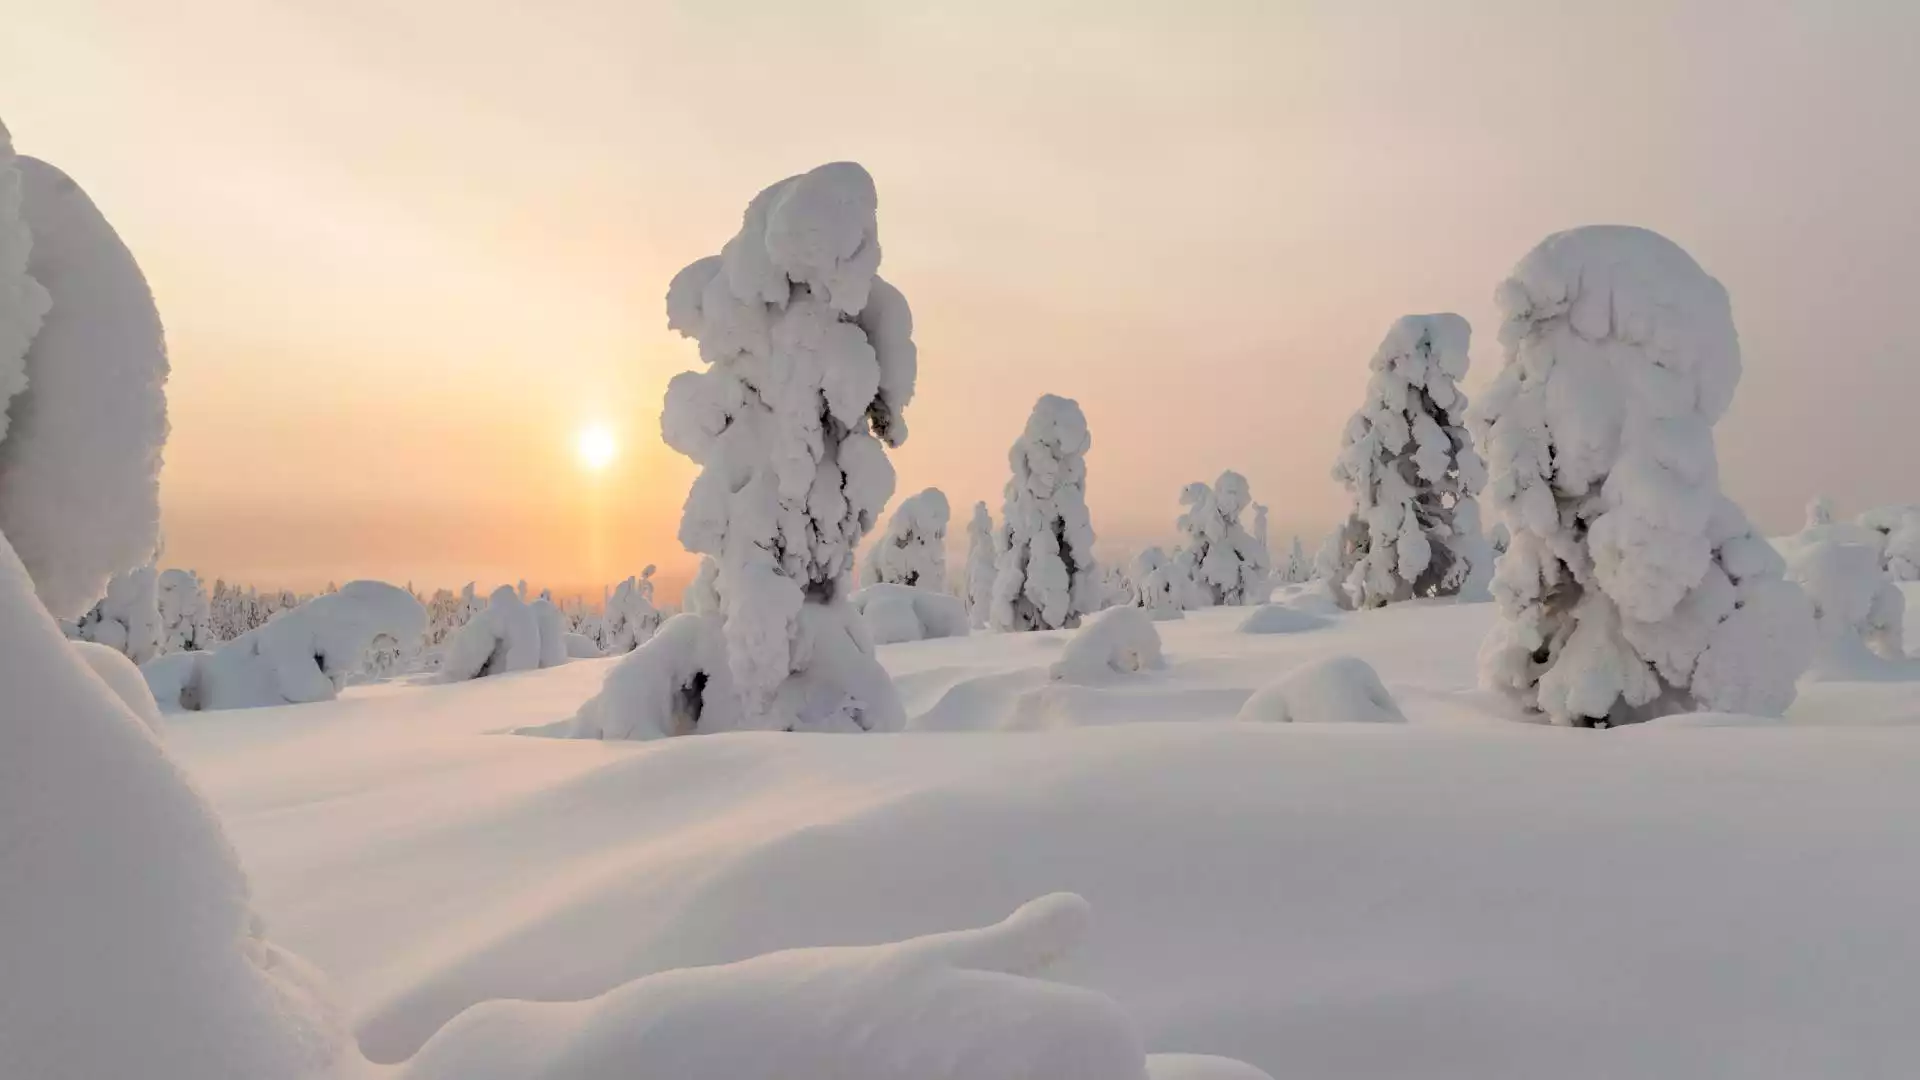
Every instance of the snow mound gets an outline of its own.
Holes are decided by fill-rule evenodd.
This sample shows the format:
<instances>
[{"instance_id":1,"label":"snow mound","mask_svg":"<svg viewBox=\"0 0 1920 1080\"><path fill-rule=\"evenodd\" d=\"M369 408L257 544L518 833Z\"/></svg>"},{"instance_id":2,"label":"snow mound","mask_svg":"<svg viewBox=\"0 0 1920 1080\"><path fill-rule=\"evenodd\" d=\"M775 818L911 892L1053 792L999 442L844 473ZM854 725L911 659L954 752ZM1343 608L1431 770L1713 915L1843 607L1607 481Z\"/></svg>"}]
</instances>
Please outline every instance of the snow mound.
<instances>
[{"instance_id":1,"label":"snow mound","mask_svg":"<svg viewBox=\"0 0 1920 1080\"><path fill-rule=\"evenodd\" d=\"M162 721L160 707L140 668L121 652L108 646L89 641L73 641L71 645L83 661L133 714L155 732L160 732Z\"/></svg>"},{"instance_id":2,"label":"snow mound","mask_svg":"<svg viewBox=\"0 0 1920 1080\"><path fill-rule=\"evenodd\" d=\"M1068 640L1060 659L1049 668L1050 679L1056 681L1085 683L1103 681L1116 673L1125 674L1164 667L1159 634L1153 621L1143 609L1135 607L1114 607L1095 615Z\"/></svg>"},{"instance_id":3,"label":"snow mound","mask_svg":"<svg viewBox=\"0 0 1920 1080\"><path fill-rule=\"evenodd\" d=\"M1350 656L1338 656L1306 663L1248 697L1236 719L1244 721L1311 723L1349 723L1354 722L1405 723L1405 717L1371 665L1363 660Z\"/></svg>"},{"instance_id":4,"label":"snow mound","mask_svg":"<svg viewBox=\"0 0 1920 1080\"><path fill-rule=\"evenodd\" d=\"M57 617L76 617L100 596L109 574L147 564L159 544L158 477L168 427L164 394L168 363L162 328L150 289L131 253L85 193L60 170L29 157L17 159L23 196L21 214L33 237L28 269L53 301L25 359L26 386L8 409L11 421L0 440L0 527L27 566L44 603ZM5 291L5 270L0 267L0 291Z\"/></svg>"},{"instance_id":5,"label":"snow mound","mask_svg":"<svg viewBox=\"0 0 1920 1080\"><path fill-rule=\"evenodd\" d=\"M720 617L713 614L681 614L668 619L653 636L614 665L597 694L583 704L574 716L548 725L520 729L522 734L580 739L643 740L739 727L740 717L731 686Z\"/></svg>"},{"instance_id":6,"label":"snow mound","mask_svg":"<svg viewBox=\"0 0 1920 1080\"><path fill-rule=\"evenodd\" d=\"M567 632L564 636L564 646L567 657L575 659L602 658L605 654L594 639L584 634Z\"/></svg>"},{"instance_id":7,"label":"snow mound","mask_svg":"<svg viewBox=\"0 0 1920 1080\"><path fill-rule=\"evenodd\" d=\"M1274 1080L1266 1072L1236 1060L1204 1055L1180 1054L1149 1055L1147 1062L1147 1073L1151 1080Z\"/></svg>"},{"instance_id":8,"label":"snow mound","mask_svg":"<svg viewBox=\"0 0 1920 1080\"><path fill-rule=\"evenodd\" d=\"M964 637L971 631L966 606L960 598L933 589L897 584L877 584L853 592L848 601L864 620L868 631L876 645L952 637Z\"/></svg>"},{"instance_id":9,"label":"snow mound","mask_svg":"<svg viewBox=\"0 0 1920 1080\"><path fill-rule=\"evenodd\" d=\"M491 594L488 605L452 635L447 645L438 678L442 682L456 682L542 667L547 650L543 642L543 626L540 618L520 597L514 586L502 585ZM560 632L555 626L548 629Z\"/></svg>"},{"instance_id":10,"label":"snow mound","mask_svg":"<svg viewBox=\"0 0 1920 1080\"><path fill-rule=\"evenodd\" d=\"M1331 620L1322 615L1306 610L1281 604L1261 604L1238 623L1238 632L1248 634L1282 634L1303 632L1329 625Z\"/></svg>"}]
</instances>

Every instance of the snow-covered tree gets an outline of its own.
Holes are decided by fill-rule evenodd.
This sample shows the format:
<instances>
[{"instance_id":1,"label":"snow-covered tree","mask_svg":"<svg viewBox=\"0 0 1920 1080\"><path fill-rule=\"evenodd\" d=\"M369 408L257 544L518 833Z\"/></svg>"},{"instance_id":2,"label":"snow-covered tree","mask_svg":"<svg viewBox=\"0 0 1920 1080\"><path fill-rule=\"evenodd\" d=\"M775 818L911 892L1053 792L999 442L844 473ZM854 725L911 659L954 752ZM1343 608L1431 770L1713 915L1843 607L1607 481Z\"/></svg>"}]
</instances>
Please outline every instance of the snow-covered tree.
<instances>
[{"instance_id":1,"label":"snow-covered tree","mask_svg":"<svg viewBox=\"0 0 1920 1080\"><path fill-rule=\"evenodd\" d=\"M541 622L532 609L521 599L519 590L513 585L500 585L491 595L486 606L449 638L437 677L444 682L456 682L519 671L534 670L541 666L543 651Z\"/></svg>"},{"instance_id":2,"label":"snow-covered tree","mask_svg":"<svg viewBox=\"0 0 1920 1080\"><path fill-rule=\"evenodd\" d=\"M1871 509L1858 516L1857 524L1877 535L1883 571L1896 581L1920 580L1920 506L1904 505L1891 505Z\"/></svg>"},{"instance_id":3,"label":"snow-covered tree","mask_svg":"<svg viewBox=\"0 0 1920 1080\"><path fill-rule=\"evenodd\" d=\"M113 575L108 583L106 595L78 621L77 630L80 639L103 645L121 652L137 665L143 664L161 652L164 637L158 604L158 573L151 564Z\"/></svg>"},{"instance_id":4,"label":"snow-covered tree","mask_svg":"<svg viewBox=\"0 0 1920 1080\"><path fill-rule=\"evenodd\" d=\"M1174 559L1187 585L1185 607L1236 606L1263 603L1269 595L1270 558L1263 544L1243 527L1239 517L1251 502L1248 484L1242 475L1230 470L1223 472L1212 487L1202 482L1189 483L1182 491L1179 502L1188 509L1176 520L1184 541Z\"/></svg>"},{"instance_id":5,"label":"snow-covered tree","mask_svg":"<svg viewBox=\"0 0 1920 1080\"><path fill-rule=\"evenodd\" d=\"M1806 529L1833 524L1833 503L1829 497L1822 495L1813 498L1806 504Z\"/></svg>"},{"instance_id":6,"label":"snow-covered tree","mask_svg":"<svg viewBox=\"0 0 1920 1080\"><path fill-rule=\"evenodd\" d=\"M1300 584L1311 580L1313 573L1313 565L1304 552L1300 537L1296 534L1292 539L1283 575L1283 584Z\"/></svg>"},{"instance_id":7,"label":"snow-covered tree","mask_svg":"<svg viewBox=\"0 0 1920 1080\"><path fill-rule=\"evenodd\" d=\"M996 536L988 506L983 500L975 504L969 523L965 589L970 621L974 627L987 627L992 607L993 588L997 572Z\"/></svg>"},{"instance_id":8,"label":"snow-covered tree","mask_svg":"<svg viewBox=\"0 0 1920 1080\"><path fill-rule=\"evenodd\" d=\"M862 584L867 585L888 583L920 587L940 591L946 589L946 535L950 514L948 499L938 488L928 488L901 501L862 567Z\"/></svg>"},{"instance_id":9,"label":"snow-covered tree","mask_svg":"<svg viewBox=\"0 0 1920 1080\"><path fill-rule=\"evenodd\" d=\"M705 729L725 720L745 727L797 730L888 730L904 724L904 709L855 612L847 605L856 549L893 493L895 477L885 450L905 442L904 410L913 393L917 362L907 301L878 275L877 199L871 177L857 164L837 162L775 184L751 201L739 232L719 253L683 268L667 291L669 327L697 340L705 370L680 374L670 383L661 423L666 442L702 467L685 506L678 536L689 550L714 557L725 652L738 702L702 721Z\"/></svg>"},{"instance_id":10,"label":"snow-covered tree","mask_svg":"<svg viewBox=\"0 0 1920 1080\"><path fill-rule=\"evenodd\" d=\"M648 564L637 578L630 577L615 587L605 600L597 643L605 655L620 655L630 652L649 639L657 632L663 620L662 614L655 604L654 565Z\"/></svg>"},{"instance_id":11,"label":"snow-covered tree","mask_svg":"<svg viewBox=\"0 0 1920 1080\"><path fill-rule=\"evenodd\" d=\"M1493 590L1501 619L1481 650L1482 681L1558 724L1607 725L1698 709L1778 715L1790 704L1815 643L1811 607L1801 590L1783 579L1783 559L1719 490L1712 426L1730 404L1740 375L1740 354L1727 293L1681 249L1656 233L1603 225L1554 234L1528 254L1498 291L1505 365L1471 419L1491 466L1486 500L1510 531L1510 546L1496 567Z\"/></svg>"},{"instance_id":12,"label":"snow-covered tree","mask_svg":"<svg viewBox=\"0 0 1920 1080\"><path fill-rule=\"evenodd\" d=\"M1049 393L1038 399L1025 428L1009 453L1011 476L1006 486L1001 525L996 539L997 565L989 624L1002 632L1077 627L1083 615L1099 610L1099 582L1093 549L1094 535L1086 505L1086 461L1091 436L1079 404Z\"/></svg>"},{"instance_id":13,"label":"snow-covered tree","mask_svg":"<svg viewBox=\"0 0 1920 1080\"><path fill-rule=\"evenodd\" d=\"M1154 611L1179 611L1184 609L1191 581L1160 546L1149 546L1141 551L1134 559L1131 576L1135 592L1135 605Z\"/></svg>"},{"instance_id":14,"label":"snow-covered tree","mask_svg":"<svg viewBox=\"0 0 1920 1080\"><path fill-rule=\"evenodd\" d=\"M1872 545L1824 537L1794 548L1789 559L1787 577L1801 586L1812 603L1820 641L1810 673L1818 677L1844 679L1870 678L1888 670L1890 661L1904 666L1904 593L1882 571L1877 553Z\"/></svg>"},{"instance_id":15,"label":"snow-covered tree","mask_svg":"<svg viewBox=\"0 0 1920 1080\"><path fill-rule=\"evenodd\" d=\"M1456 385L1468 368L1469 324L1452 314L1406 316L1396 321L1370 362L1371 375L1364 404L1348 422L1333 474L1353 499L1353 510L1323 555L1322 563L1335 598L1348 608L1369 608L1400 600L1458 594L1474 572L1490 563L1474 497L1485 481L1484 468L1463 423L1467 401Z\"/></svg>"},{"instance_id":16,"label":"snow-covered tree","mask_svg":"<svg viewBox=\"0 0 1920 1080\"><path fill-rule=\"evenodd\" d=\"M198 577L191 570L169 569L159 574L157 603L162 639L159 650L166 653L210 649L217 641L212 632L210 601Z\"/></svg>"}]
</instances>

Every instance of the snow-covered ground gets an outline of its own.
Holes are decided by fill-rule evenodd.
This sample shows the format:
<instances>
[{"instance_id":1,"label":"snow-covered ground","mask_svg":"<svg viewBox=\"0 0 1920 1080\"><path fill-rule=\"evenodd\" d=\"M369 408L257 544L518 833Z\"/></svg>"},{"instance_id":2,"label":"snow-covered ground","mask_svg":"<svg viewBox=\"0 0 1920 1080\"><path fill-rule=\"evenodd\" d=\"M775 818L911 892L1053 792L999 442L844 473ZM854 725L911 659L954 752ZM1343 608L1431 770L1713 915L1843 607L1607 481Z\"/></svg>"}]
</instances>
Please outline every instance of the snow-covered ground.
<instances>
[{"instance_id":1,"label":"snow-covered ground","mask_svg":"<svg viewBox=\"0 0 1920 1080\"><path fill-rule=\"evenodd\" d=\"M1070 890L1092 904L1089 940L1050 975L1109 994L1132 1018L1147 1051L1227 1054L1289 1078L1906 1077L1920 1058L1920 856L1920 683L1808 683L1785 721L1687 716L1609 732L1514 723L1473 678L1493 606L1414 603L1337 617L1300 633L1241 633L1248 608L1209 609L1161 623L1165 667L1071 683L1048 677L1072 631L917 641L880 648L909 716L907 733L834 736L739 733L617 744L510 734L567 717L596 692L615 660L585 660L460 684L351 686L331 703L167 716L166 744L216 806L245 863L270 934L328 975L372 1060L404 1060L465 1007L488 999L583 1000L648 974L797 947L871 944L996 922L1033 897ZM1405 714L1406 724L1257 724L1232 720L1248 695L1309 661L1345 654L1371 662Z\"/></svg>"}]
</instances>

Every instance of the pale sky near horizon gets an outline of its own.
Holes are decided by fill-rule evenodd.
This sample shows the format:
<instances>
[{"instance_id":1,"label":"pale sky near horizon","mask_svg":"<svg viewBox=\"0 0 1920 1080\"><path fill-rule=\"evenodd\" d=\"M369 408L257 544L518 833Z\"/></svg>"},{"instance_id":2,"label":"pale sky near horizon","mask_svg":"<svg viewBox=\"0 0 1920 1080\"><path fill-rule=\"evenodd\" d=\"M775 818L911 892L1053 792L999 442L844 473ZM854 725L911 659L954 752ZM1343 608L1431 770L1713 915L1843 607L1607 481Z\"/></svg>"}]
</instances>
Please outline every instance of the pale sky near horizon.
<instances>
[{"instance_id":1,"label":"pale sky near horizon","mask_svg":"<svg viewBox=\"0 0 1920 1080\"><path fill-rule=\"evenodd\" d=\"M26 0L0 30L0 110L20 152L54 161L88 189L144 265L170 333L172 437L162 484L168 563L231 579L298 588L366 576L431 585L516 579L589 591L656 561L672 587L692 564L673 537L692 466L659 443L657 411L667 379L697 362L691 345L666 331L662 295L673 272L724 243L759 188L826 160L860 160L877 178L885 274L913 303L922 367L908 445L895 455L902 492L939 485L954 503L957 533L976 498L998 507L1009 445L1041 392L1079 398L1094 430L1088 497L1106 553L1170 538L1180 485L1236 467L1272 509L1276 548L1298 531L1311 549L1344 507L1327 473L1379 337L1400 313L1455 310L1475 324L1473 390L1500 362L1490 295L1505 271L1546 233L1598 221L1645 225L1681 243L1731 291L1747 372L1718 440L1725 487L1770 532L1795 529L1807 497L1826 492L1846 511L1920 497L1905 446L1920 388L1908 310L1920 295L1920 5L1898 2L1617 2L775 3L458 0ZM572 442L592 422L614 429L622 454L605 474L581 469Z\"/></svg>"}]
</instances>

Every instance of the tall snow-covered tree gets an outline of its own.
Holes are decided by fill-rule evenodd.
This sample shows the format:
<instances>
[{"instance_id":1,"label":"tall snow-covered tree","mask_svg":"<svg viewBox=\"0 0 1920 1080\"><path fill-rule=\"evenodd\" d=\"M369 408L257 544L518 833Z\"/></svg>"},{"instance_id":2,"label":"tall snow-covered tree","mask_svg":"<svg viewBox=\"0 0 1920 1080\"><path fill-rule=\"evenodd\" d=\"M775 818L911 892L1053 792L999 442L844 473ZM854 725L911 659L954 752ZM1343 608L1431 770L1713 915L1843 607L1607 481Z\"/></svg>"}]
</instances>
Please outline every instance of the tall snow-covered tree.
<instances>
[{"instance_id":1,"label":"tall snow-covered tree","mask_svg":"<svg viewBox=\"0 0 1920 1080\"><path fill-rule=\"evenodd\" d=\"M1353 512L1334 535L1321 560L1335 598L1348 608L1370 608L1401 600L1458 594L1476 570L1484 570L1491 559L1481 531L1475 496L1485 482L1485 471L1463 422L1468 401L1456 385L1468 369L1469 326L1454 314L1410 315L1396 321L1372 359L1365 403L1348 422L1333 474L1353 499Z\"/></svg>"},{"instance_id":2,"label":"tall snow-covered tree","mask_svg":"<svg viewBox=\"0 0 1920 1080\"><path fill-rule=\"evenodd\" d=\"M1495 568L1493 591L1501 619L1481 650L1481 681L1558 724L1609 725L1697 709L1778 715L1790 704L1814 648L1813 616L1805 594L1783 578L1783 559L1719 490L1712 426L1731 403L1740 374L1740 354L1727 293L1677 245L1647 230L1602 225L1551 235L1523 259L1498 291L1505 364L1471 419L1491 466L1486 501L1510 532L1510 546Z\"/></svg>"},{"instance_id":3,"label":"tall snow-covered tree","mask_svg":"<svg viewBox=\"0 0 1920 1080\"><path fill-rule=\"evenodd\" d=\"M998 552L992 518L986 502L978 501L969 522L965 589L970 620L975 627L987 627L991 611L994 584L997 574Z\"/></svg>"},{"instance_id":4,"label":"tall snow-covered tree","mask_svg":"<svg viewBox=\"0 0 1920 1080\"><path fill-rule=\"evenodd\" d=\"M1305 555L1300 537L1296 534L1292 539L1282 581L1287 584L1300 584L1311 580L1313 573L1312 562Z\"/></svg>"},{"instance_id":5,"label":"tall snow-covered tree","mask_svg":"<svg viewBox=\"0 0 1920 1080\"><path fill-rule=\"evenodd\" d=\"M903 708L856 614L847 604L856 549L893 493L896 478L885 451L908 436L903 411L912 396L917 366L910 312L903 294L875 274L881 260L873 179L857 164L837 162L775 184L751 201L740 231L719 253L686 266L672 281L667 298L669 327L697 340L705 371L682 373L669 386L662 422L666 442L702 467L687 500L678 536L687 549L716 559L720 625L737 700L729 717L704 700L701 725L800 730L887 730L904 724Z\"/></svg>"},{"instance_id":6,"label":"tall snow-covered tree","mask_svg":"<svg viewBox=\"0 0 1920 1080\"><path fill-rule=\"evenodd\" d=\"M1093 549L1094 535L1086 505L1086 456L1091 438L1081 406L1072 400L1047 393L1037 401L1022 434L1009 452L1011 476L1005 489L1003 517L996 543L997 569L989 625L999 631L1055 629L1078 626L1083 615L1099 610L1099 581Z\"/></svg>"},{"instance_id":7,"label":"tall snow-covered tree","mask_svg":"<svg viewBox=\"0 0 1920 1080\"><path fill-rule=\"evenodd\" d=\"M901 501L862 567L862 584L892 583L944 591L946 587L946 536L950 513L947 497L936 488L928 488Z\"/></svg>"},{"instance_id":8,"label":"tall snow-covered tree","mask_svg":"<svg viewBox=\"0 0 1920 1080\"><path fill-rule=\"evenodd\" d=\"M1269 593L1270 557L1261 543L1241 525L1240 516L1251 501L1248 483L1242 475L1230 470L1223 472L1212 487L1202 482L1189 483L1179 497L1186 510L1176 521L1184 540L1175 560L1186 583L1186 606L1196 607L1249 605L1265 602Z\"/></svg>"},{"instance_id":9,"label":"tall snow-covered tree","mask_svg":"<svg viewBox=\"0 0 1920 1080\"><path fill-rule=\"evenodd\" d=\"M210 605L206 592L196 574L189 570L171 569L159 573L157 603L161 635L160 652L166 653L209 649L216 641L212 631Z\"/></svg>"}]
</instances>

